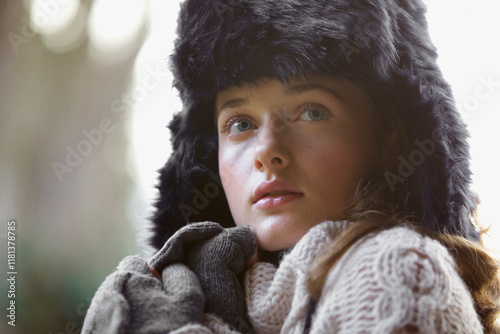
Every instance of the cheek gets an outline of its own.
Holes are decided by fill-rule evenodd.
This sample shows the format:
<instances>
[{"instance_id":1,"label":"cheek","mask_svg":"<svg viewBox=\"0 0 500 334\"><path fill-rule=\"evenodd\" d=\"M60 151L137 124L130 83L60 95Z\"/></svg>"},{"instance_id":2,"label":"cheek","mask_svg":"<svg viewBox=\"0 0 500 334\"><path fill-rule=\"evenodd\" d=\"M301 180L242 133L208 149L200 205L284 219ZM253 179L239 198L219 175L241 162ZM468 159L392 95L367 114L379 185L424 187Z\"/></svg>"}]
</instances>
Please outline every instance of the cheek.
<instances>
[{"instance_id":1,"label":"cheek","mask_svg":"<svg viewBox=\"0 0 500 334\"><path fill-rule=\"evenodd\" d=\"M317 148L307 161L307 165L306 169L310 171L309 174L316 184L333 185L339 185L352 183L351 181L361 174L358 167L360 163L358 157L352 155L350 151L346 150L342 147L336 146L338 147L325 149Z\"/></svg>"},{"instance_id":2,"label":"cheek","mask_svg":"<svg viewBox=\"0 0 500 334\"><path fill-rule=\"evenodd\" d=\"M244 182L245 178L240 176L246 175L249 163L247 149L244 147L238 147L238 145L223 145L219 144L219 155L218 153L219 171L224 188L224 189L230 191L237 187Z\"/></svg>"},{"instance_id":3,"label":"cheek","mask_svg":"<svg viewBox=\"0 0 500 334\"><path fill-rule=\"evenodd\" d=\"M219 171L224 191L234 220L237 225L243 224L241 216L247 200L244 196L246 192L244 191L247 186L248 188L248 178L244 176L249 174L249 169L248 171L249 161L244 152L219 146Z\"/></svg>"},{"instance_id":4,"label":"cheek","mask_svg":"<svg viewBox=\"0 0 500 334\"><path fill-rule=\"evenodd\" d=\"M323 199L328 200L333 200L341 206L349 205L358 183L362 177L366 175L371 165L374 153L371 148L365 145L359 145L353 141L345 140L332 140L327 142L317 143L313 149L309 150L307 159L304 159L304 169L307 170L311 183L315 185L319 191Z\"/></svg>"},{"instance_id":5,"label":"cheek","mask_svg":"<svg viewBox=\"0 0 500 334\"><path fill-rule=\"evenodd\" d=\"M223 186L224 192L226 193L226 197L229 199L231 198L233 193L236 186L236 180L233 171L235 170L237 161L233 158L231 156L224 147L220 147L219 152L219 172Z\"/></svg>"}]
</instances>

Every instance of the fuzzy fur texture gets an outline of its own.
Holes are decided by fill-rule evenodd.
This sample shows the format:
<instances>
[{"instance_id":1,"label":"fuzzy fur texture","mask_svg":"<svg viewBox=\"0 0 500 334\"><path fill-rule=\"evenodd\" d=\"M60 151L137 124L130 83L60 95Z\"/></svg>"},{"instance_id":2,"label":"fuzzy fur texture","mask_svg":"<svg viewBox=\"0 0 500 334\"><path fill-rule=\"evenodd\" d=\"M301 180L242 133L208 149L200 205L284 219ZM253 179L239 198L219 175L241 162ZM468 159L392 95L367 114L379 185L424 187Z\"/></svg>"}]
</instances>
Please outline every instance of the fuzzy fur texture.
<instances>
[{"instance_id":1,"label":"fuzzy fur texture","mask_svg":"<svg viewBox=\"0 0 500 334\"><path fill-rule=\"evenodd\" d=\"M218 92L231 86L254 82L261 78L275 78L285 83L291 79L320 74L336 77L343 76L367 88L380 87L392 92L407 131L410 143L430 139L435 145L435 149L406 179L413 194L409 204L416 218L425 226L433 230L462 235L471 240L478 240L478 234L470 218L475 206L474 195L470 190L470 176L467 131L456 109L450 87L443 78L436 62L437 54L428 34L424 4L418 0L186 0L182 3L178 24L178 36L171 62L175 85L183 102L183 110L176 115L169 126L172 133L173 152L165 166L160 171L159 196L153 218L151 245L157 249L179 228L190 222L201 221L214 221L226 226L234 226L218 175L217 156L217 133L213 117L215 96ZM411 145L409 152L420 149Z\"/></svg>"}]
</instances>

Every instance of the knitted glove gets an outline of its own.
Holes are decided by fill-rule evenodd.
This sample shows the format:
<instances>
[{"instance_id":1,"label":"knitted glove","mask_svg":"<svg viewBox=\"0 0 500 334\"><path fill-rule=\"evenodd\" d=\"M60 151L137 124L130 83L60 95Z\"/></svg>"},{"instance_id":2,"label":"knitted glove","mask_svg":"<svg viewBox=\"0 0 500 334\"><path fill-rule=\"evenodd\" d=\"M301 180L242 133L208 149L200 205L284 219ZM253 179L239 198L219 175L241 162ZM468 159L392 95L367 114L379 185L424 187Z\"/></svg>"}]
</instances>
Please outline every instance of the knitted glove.
<instances>
[{"instance_id":1,"label":"knitted glove","mask_svg":"<svg viewBox=\"0 0 500 334\"><path fill-rule=\"evenodd\" d=\"M130 256L121 261L115 272L107 277L96 293L85 318L82 333L167 333L188 324L202 324L203 320L204 297L198 280L193 272L186 266L180 263L171 265L163 270L162 281L154 277L145 260L135 256Z\"/></svg>"},{"instance_id":2,"label":"knitted glove","mask_svg":"<svg viewBox=\"0 0 500 334\"><path fill-rule=\"evenodd\" d=\"M249 227L237 227L225 229L215 223L205 222L203 223L193 223L184 227L171 237L157 254L149 261L149 265L159 272L169 267L172 263L181 262L189 266L196 274L201 284L206 300L205 312L216 314L229 325L238 331L244 333L251 333L253 330L246 317L245 297L241 282L245 269L244 261L250 259L257 249L255 238Z\"/></svg>"}]
</instances>

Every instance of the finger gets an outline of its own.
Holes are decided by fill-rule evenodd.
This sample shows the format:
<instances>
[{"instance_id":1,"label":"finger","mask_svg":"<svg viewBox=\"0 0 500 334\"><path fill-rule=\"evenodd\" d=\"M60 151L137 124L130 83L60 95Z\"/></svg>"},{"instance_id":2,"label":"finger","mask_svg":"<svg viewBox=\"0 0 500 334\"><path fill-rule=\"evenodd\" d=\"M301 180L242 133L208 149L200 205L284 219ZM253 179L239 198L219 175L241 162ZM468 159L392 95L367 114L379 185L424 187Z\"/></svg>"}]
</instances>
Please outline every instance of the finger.
<instances>
[{"instance_id":1,"label":"finger","mask_svg":"<svg viewBox=\"0 0 500 334\"><path fill-rule=\"evenodd\" d=\"M163 289L167 295L174 296L180 296L186 299L191 299L195 300L202 305L202 310L205 301L201 285L195 273L185 265L181 263L176 263L166 267L162 273Z\"/></svg>"},{"instance_id":2,"label":"finger","mask_svg":"<svg viewBox=\"0 0 500 334\"><path fill-rule=\"evenodd\" d=\"M150 271L146 261L138 256L134 255L136 256L128 256L121 261L117 267L117 271L120 272L135 272L145 274L149 272Z\"/></svg>"},{"instance_id":3,"label":"finger","mask_svg":"<svg viewBox=\"0 0 500 334\"><path fill-rule=\"evenodd\" d=\"M188 247L202 240L208 239L222 232L223 228L219 224L208 222L201 223L195 223L187 225L175 233L153 257L149 260L148 265L160 272L167 266L176 262L184 262L185 258L185 247Z\"/></svg>"},{"instance_id":4,"label":"finger","mask_svg":"<svg viewBox=\"0 0 500 334\"><path fill-rule=\"evenodd\" d=\"M232 242L236 243L240 248L242 252L244 261L250 258L254 255L257 248L257 244L253 233L249 226L239 226L238 227L230 228L226 229Z\"/></svg>"}]
</instances>

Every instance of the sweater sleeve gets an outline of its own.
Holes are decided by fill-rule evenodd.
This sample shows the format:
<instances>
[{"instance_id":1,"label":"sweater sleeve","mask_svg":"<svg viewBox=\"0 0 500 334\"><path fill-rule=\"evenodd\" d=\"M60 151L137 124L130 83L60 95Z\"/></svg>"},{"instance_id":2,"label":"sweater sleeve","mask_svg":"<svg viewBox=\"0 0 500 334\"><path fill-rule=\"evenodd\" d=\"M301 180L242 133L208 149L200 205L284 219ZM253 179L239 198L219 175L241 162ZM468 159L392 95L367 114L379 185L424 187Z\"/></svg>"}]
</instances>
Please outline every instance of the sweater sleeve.
<instances>
[{"instance_id":1,"label":"sweater sleeve","mask_svg":"<svg viewBox=\"0 0 500 334\"><path fill-rule=\"evenodd\" d=\"M454 261L444 246L436 241L405 228L399 227L366 237L358 242L346 253L329 274L313 318L311 333L462 333L466 334L483 332L478 316L475 311L470 293L456 271Z\"/></svg>"}]
</instances>

